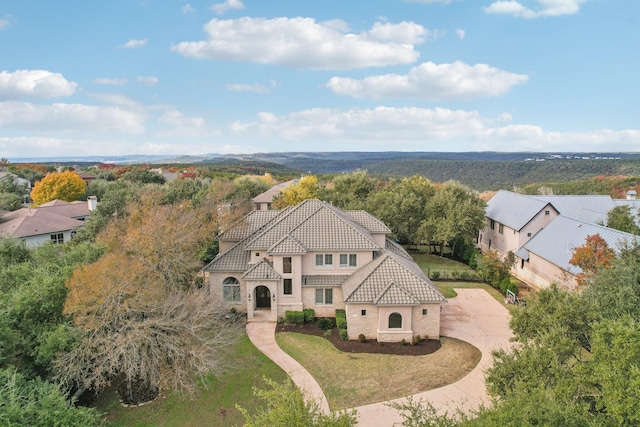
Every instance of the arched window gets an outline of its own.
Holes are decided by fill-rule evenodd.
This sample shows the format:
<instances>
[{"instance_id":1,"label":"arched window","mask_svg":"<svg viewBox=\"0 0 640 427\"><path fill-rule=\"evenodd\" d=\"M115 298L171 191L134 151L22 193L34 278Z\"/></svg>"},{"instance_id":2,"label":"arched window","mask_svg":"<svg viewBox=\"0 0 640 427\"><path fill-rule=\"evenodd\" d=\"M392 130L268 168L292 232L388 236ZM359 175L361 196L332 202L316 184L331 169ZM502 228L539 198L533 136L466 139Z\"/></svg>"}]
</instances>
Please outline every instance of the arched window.
<instances>
[{"instance_id":1,"label":"arched window","mask_svg":"<svg viewBox=\"0 0 640 427\"><path fill-rule=\"evenodd\" d=\"M390 314L389 318L388 325L389 328L398 329L402 328L402 317L400 313L395 312L391 314Z\"/></svg>"},{"instance_id":2,"label":"arched window","mask_svg":"<svg viewBox=\"0 0 640 427\"><path fill-rule=\"evenodd\" d=\"M224 301L231 302L241 302L241 297L240 286L239 282L236 278L232 277L228 277L223 280L223 297Z\"/></svg>"}]
</instances>

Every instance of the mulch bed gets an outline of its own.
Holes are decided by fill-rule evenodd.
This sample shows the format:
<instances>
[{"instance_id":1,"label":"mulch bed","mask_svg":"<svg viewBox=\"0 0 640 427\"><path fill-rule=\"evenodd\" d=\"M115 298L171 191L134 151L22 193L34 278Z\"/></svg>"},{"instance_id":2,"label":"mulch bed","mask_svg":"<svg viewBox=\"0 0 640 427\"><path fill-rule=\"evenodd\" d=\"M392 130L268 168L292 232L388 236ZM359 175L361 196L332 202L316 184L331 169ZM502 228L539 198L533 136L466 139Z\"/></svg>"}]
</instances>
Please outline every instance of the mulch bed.
<instances>
[{"instance_id":1,"label":"mulch bed","mask_svg":"<svg viewBox=\"0 0 640 427\"><path fill-rule=\"evenodd\" d=\"M397 343L380 343L375 340L368 340L363 343L356 340L350 340L344 341L340 338L336 328L333 329L330 336L325 336L325 331L321 329L314 323L300 324L302 325L280 324L277 325L276 332L294 332L317 336L324 338L331 342L337 349L343 352L356 353L390 354L401 355L424 355L431 354L440 349L441 345L440 340L423 340L418 344L414 345Z\"/></svg>"}]
</instances>

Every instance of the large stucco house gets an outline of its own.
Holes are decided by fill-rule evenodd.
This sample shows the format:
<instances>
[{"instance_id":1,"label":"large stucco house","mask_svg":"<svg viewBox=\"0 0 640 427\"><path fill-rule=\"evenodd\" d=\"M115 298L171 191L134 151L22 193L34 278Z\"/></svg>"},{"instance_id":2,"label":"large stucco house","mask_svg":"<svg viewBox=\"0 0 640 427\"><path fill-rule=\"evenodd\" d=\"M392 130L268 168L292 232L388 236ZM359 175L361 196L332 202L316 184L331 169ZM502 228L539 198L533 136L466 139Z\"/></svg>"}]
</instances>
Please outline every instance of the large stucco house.
<instances>
[{"instance_id":1,"label":"large stucco house","mask_svg":"<svg viewBox=\"0 0 640 427\"><path fill-rule=\"evenodd\" d=\"M446 300L403 248L386 237L390 231L386 225L365 211L343 211L325 202L317 200L307 200L297 205L281 210L256 210L247 215L244 220L218 236L220 254L204 268L213 295L240 311L247 312L248 321L253 321L259 317L274 321L285 316L287 310L314 309L316 317L335 317L335 309L344 309L347 314L348 334L350 339L357 339L361 333L368 339L376 339L381 342L394 342L408 340L417 335L438 339L440 326L440 305Z\"/></svg>"},{"instance_id":2,"label":"large stucco house","mask_svg":"<svg viewBox=\"0 0 640 427\"><path fill-rule=\"evenodd\" d=\"M569 263L575 249L584 245L587 237L598 234L606 241L609 247L617 250L636 238L633 235L606 227L607 213L616 206L627 205L634 210L638 205L635 199L615 200L608 196L591 195L569 196L557 196L551 195L531 196L504 191L500 191L489 200L486 209L486 224L479 236L479 244L483 252L494 251L503 258L509 251L516 255L516 264L512 271L515 276L524 282L536 288L544 288L554 283L573 289L582 270Z\"/></svg>"}]
</instances>

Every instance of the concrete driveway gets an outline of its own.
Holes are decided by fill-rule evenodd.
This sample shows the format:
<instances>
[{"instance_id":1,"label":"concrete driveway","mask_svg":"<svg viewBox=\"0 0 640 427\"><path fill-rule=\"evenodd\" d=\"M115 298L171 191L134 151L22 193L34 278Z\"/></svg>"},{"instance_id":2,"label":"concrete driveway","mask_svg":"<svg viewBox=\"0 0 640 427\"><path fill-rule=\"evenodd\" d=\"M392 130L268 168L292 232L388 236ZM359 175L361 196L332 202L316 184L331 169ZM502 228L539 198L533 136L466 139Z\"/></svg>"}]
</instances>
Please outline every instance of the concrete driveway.
<instances>
[{"instance_id":1,"label":"concrete driveway","mask_svg":"<svg viewBox=\"0 0 640 427\"><path fill-rule=\"evenodd\" d=\"M468 375L456 382L447 386L414 395L414 400L429 400L441 413L458 408L468 411L478 408L481 403L490 403L484 382L484 372L492 365L491 352L497 348L508 348L511 344L509 340L513 336L508 324L510 317L508 310L482 289L456 289L458 295L442 306L440 336L453 337L467 342L477 347L482 353L481 361ZM357 407L359 425L365 427L386 427L402 421L398 413L381 402ZM405 398L393 401L402 402Z\"/></svg>"}]
</instances>

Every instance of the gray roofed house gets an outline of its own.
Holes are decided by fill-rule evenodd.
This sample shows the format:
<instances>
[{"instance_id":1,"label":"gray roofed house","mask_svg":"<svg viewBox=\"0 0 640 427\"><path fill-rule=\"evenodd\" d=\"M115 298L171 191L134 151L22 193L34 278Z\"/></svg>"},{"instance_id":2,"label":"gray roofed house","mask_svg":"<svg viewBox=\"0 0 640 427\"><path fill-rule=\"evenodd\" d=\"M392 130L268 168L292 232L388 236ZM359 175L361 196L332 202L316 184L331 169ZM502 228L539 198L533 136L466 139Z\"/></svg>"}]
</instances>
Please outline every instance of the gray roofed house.
<instances>
[{"instance_id":1,"label":"gray roofed house","mask_svg":"<svg viewBox=\"0 0 640 427\"><path fill-rule=\"evenodd\" d=\"M254 211L234 227L217 236L220 244L220 254L204 268L213 297L224 300L229 306L247 312L248 320L267 319L272 322L284 316L286 311L313 308L316 317L334 317L336 308L347 311L347 328L350 339L357 339L361 333L367 338L382 341L408 341L417 335L439 338L440 306L445 300L406 251L386 238L389 228L376 218L364 211L343 211L330 204L316 200L306 200L295 206L278 211Z\"/></svg>"},{"instance_id":2,"label":"gray roofed house","mask_svg":"<svg viewBox=\"0 0 640 427\"><path fill-rule=\"evenodd\" d=\"M584 245L587 237L598 234L606 241L608 246L617 251L626 244L638 239L636 236L606 227L561 215L527 242L516 254L520 261L516 268L519 277L538 287L545 287L552 283L556 283L573 289L577 284L576 278L583 271L569 262L573 255L575 249Z\"/></svg>"},{"instance_id":3,"label":"gray roofed house","mask_svg":"<svg viewBox=\"0 0 640 427\"><path fill-rule=\"evenodd\" d=\"M273 186L269 189L253 198L252 201L255 210L268 210L271 208L271 204L276 196L280 194L281 191L290 185L295 184L299 181L297 180L292 180L277 184Z\"/></svg>"},{"instance_id":4,"label":"gray roofed house","mask_svg":"<svg viewBox=\"0 0 640 427\"><path fill-rule=\"evenodd\" d=\"M46 242L63 243L71 240L77 229L85 225L85 221L96 206L95 197L90 197L87 202L78 201L70 202L56 200L43 204L36 208L23 208L4 214L0 221L0 236L14 237L23 240L28 247L34 247Z\"/></svg>"},{"instance_id":5,"label":"gray roofed house","mask_svg":"<svg viewBox=\"0 0 640 427\"><path fill-rule=\"evenodd\" d=\"M479 234L479 244L484 252L495 250L500 257L512 252L517 256L517 264L513 270L514 275L526 283L537 288L547 287L553 282L572 288L576 286L577 275L581 273L580 269L569 263L575 248L584 245L587 236L599 234L606 240L610 247L617 248L620 241L630 239L631 235L599 225L606 222L607 214L613 207L624 204L634 208L640 207L635 200L614 200L608 196L586 195L557 196L553 195L528 196L501 190L488 203L486 213L487 224Z\"/></svg>"}]
</instances>

